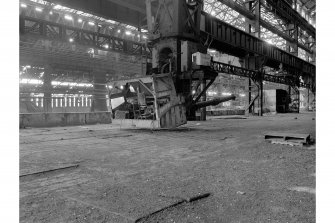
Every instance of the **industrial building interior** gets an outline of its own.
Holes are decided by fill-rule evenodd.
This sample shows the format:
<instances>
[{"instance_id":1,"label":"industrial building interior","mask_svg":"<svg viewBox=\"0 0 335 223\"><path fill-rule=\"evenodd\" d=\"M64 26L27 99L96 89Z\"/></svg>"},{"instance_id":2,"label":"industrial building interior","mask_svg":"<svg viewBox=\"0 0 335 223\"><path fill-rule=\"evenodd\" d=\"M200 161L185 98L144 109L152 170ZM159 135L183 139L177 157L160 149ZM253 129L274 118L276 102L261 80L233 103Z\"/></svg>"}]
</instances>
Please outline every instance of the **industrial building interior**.
<instances>
[{"instance_id":1,"label":"industrial building interior","mask_svg":"<svg viewBox=\"0 0 335 223\"><path fill-rule=\"evenodd\" d=\"M316 222L316 0L41 0L18 0L19 16L19 222L300 222Z\"/></svg>"}]
</instances>

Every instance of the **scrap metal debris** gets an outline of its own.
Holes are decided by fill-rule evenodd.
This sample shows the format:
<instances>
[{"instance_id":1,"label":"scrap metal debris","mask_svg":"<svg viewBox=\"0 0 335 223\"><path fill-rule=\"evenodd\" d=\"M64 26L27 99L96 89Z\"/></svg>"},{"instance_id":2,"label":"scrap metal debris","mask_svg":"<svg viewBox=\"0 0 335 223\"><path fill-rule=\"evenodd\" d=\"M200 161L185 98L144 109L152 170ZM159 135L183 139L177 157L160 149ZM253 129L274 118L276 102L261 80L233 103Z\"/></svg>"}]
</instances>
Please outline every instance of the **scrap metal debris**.
<instances>
[{"instance_id":1,"label":"scrap metal debris","mask_svg":"<svg viewBox=\"0 0 335 223\"><path fill-rule=\"evenodd\" d=\"M311 138L309 134L302 134L288 133L272 132L270 133L266 133L265 136L265 140L273 144L278 144L294 146L302 146L311 144Z\"/></svg>"},{"instance_id":2,"label":"scrap metal debris","mask_svg":"<svg viewBox=\"0 0 335 223\"><path fill-rule=\"evenodd\" d=\"M35 175L38 175L52 172L62 170L73 168L75 168L79 167L79 164L75 164L77 165L71 165L57 168L53 169L46 170L32 173L24 174L19 176L19 177L23 177Z\"/></svg>"},{"instance_id":3,"label":"scrap metal debris","mask_svg":"<svg viewBox=\"0 0 335 223\"><path fill-rule=\"evenodd\" d=\"M191 197L185 198L180 197L176 196L169 196L162 194L159 195L159 196L171 198L175 198L179 199L178 201L168 206L162 208L156 211L142 217L138 218L135 222L136 223L140 222L144 222L154 215L159 213L176 206L185 203L189 203L205 198L210 196L212 194L210 193L204 193L202 194L198 193L200 194Z\"/></svg>"}]
</instances>

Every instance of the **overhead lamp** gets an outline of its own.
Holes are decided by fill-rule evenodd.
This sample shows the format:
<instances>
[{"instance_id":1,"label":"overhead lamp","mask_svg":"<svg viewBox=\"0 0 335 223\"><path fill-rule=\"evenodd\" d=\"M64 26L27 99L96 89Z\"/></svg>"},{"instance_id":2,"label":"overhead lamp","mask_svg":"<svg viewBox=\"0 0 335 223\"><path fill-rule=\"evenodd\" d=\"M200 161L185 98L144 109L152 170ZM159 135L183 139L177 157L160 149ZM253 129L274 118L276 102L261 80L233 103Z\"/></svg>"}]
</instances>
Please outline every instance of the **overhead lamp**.
<instances>
[{"instance_id":1,"label":"overhead lamp","mask_svg":"<svg viewBox=\"0 0 335 223\"><path fill-rule=\"evenodd\" d=\"M36 7L35 10L39 12L42 12L44 10L42 8L38 7Z\"/></svg>"},{"instance_id":2,"label":"overhead lamp","mask_svg":"<svg viewBox=\"0 0 335 223\"><path fill-rule=\"evenodd\" d=\"M78 22L81 23L82 21L81 17L80 19L79 17Z\"/></svg>"},{"instance_id":3,"label":"overhead lamp","mask_svg":"<svg viewBox=\"0 0 335 223\"><path fill-rule=\"evenodd\" d=\"M27 5L23 3L22 2L21 7L26 8L27 6Z\"/></svg>"},{"instance_id":4,"label":"overhead lamp","mask_svg":"<svg viewBox=\"0 0 335 223\"><path fill-rule=\"evenodd\" d=\"M123 89L124 88L122 84L120 87L120 89Z\"/></svg>"},{"instance_id":5,"label":"overhead lamp","mask_svg":"<svg viewBox=\"0 0 335 223\"><path fill-rule=\"evenodd\" d=\"M126 35L130 35L133 34L129 31L126 31L125 33Z\"/></svg>"},{"instance_id":6,"label":"overhead lamp","mask_svg":"<svg viewBox=\"0 0 335 223\"><path fill-rule=\"evenodd\" d=\"M75 40L73 38L69 38L69 42L73 42Z\"/></svg>"},{"instance_id":7,"label":"overhead lamp","mask_svg":"<svg viewBox=\"0 0 335 223\"><path fill-rule=\"evenodd\" d=\"M106 44L102 46L107 49L110 47L108 46L110 45Z\"/></svg>"},{"instance_id":8,"label":"overhead lamp","mask_svg":"<svg viewBox=\"0 0 335 223\"><path fill-rule=\"evenodd\" d=\"M72 21L73 20L72 16L68 15L66 15L63 17L67 20L71 20Z\"/></svg>"},{"instance_id":9,"label":"overhead lamp","mask_svg":"<svg viewBox=\"0 0 335 223\"><path fill-rule=\"evenodd\" d=\"M122 31L120 29L116 32L120 33Z\"/></svg>"},{"instance_id":10,"label":"overhead lamp","mask_svg":"<svg viewBox=\"0 0 335 223\"><path fill-rule=\"evenodd\" d=\"M115 24L116 22L112 20L108 20L106 21L112 24Z\"/></svg>"},{"instance_id":11,"label":"overhead lamp","mask_svg":"<svg viewBox=\"0 0 335 223\"><path fill-rule=\"evenodd\" d=\"M90 22L87 23L92 26L96 24L95 23L90 21Z\"/></svg>"},{"instance_id":12,"label":"overhead lamp","mask_svg":"<svg viewBox=\"0 0 335 223\"><path fill-rule=\"evenodd\" d=\"M211 11L211 13L209 13L213 16L215 16L216 12L215 14L215 11Z\"/></svg>"},{"instance_id":13,"label":"overhead lamp","mask_svg":"<svg viewBox=\"0 0 335 223\"><path fill-rule=\"evenodd\" d=\"M193 96L196 92L194 89L192 92Z\"/></svg>"},{"instance_id":14,"label":"overhead lamp","mask_svg":"<svg viewBox=\"0 0 335 223\"><path fill-rule=\"evenodd\" d=\"M102 25L100 24L98 24L98 27L102 27Z\"/></svg>"},{"instance_id":15,"label":"overhead lamp","mask_svg":"<svg viewBox=\"0 0 335 223\"><path fill-rule=\"evenodd\" d=\"M51 15L53 15L53 12L51 11L48 13Z\"/></svg>"}]
</instances>

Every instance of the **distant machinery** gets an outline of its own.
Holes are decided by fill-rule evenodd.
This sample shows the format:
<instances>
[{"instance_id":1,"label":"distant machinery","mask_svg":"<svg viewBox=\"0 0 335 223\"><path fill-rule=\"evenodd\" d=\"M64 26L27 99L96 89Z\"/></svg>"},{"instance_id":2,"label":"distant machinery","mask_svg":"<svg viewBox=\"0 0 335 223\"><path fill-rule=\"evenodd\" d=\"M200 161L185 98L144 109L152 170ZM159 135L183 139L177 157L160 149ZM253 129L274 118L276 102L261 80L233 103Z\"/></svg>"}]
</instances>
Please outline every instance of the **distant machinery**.
<instances>
[{"instance_id":1,"label":"distant machinery","mask_svg":"<svg viewBox=\"0 0 335 223\"><path fill-rule=\"evenodd\" d=\"M130 80L124 85L124 89L128 89L130 85L135 89L135 93L124 91L125 101L121 106L125 106L128 102L126 97L136 94L138 99L126 109L116 108L114 116L116 122L128 117L124 114L120 120L119 113L127 113L130 119L128 124L135 126L144 127L169 128L179 126L186 123L186 120L195 120L196 109L202 109L202 114L201 119L205 121L205 106L213 105L225 101L234 99L234 97L219 98L205 103L199 103L200 99L206 101L206 90L214 81L218 73L209 68L211 59L207 52L207 47L200 42L200 20L202 5L202 1L187 1L160 0L154 3L149 0L146 2L148 27L150 39L152 43L152 71L151 76L143 79ZM148 107L141 111L140 98L144 94ZM157 9L154 13L157 17L153 17L153 8ZM112 94L110 98L116 98L117 94ZM147 123L143 120L153 120Z\"/></svg>"},{"instance_id":2,"label":"distant machinery","mask_svg":"<svg viewBox=\"0 0 335 223\"><path fill-rule=\"evenodd\" d=\"M259 93L259 113L262 115L263 81L269 81L288 85L296 89L304 84L300 82L300 71L306 74L315 72L315 66L300 59L286 52L268 44L260 39L233 27L226 23L214 18L203 12L203 0L197 0L146 0L146 9L147 23L152 51L152 68L148 77L125 81L120 85L120 81L116 84L123 87L122 93L110 94L111 99L122 96L124 100L123 104L113 109L114 121L129 126L159 128L172 128L185 124L187 120L196 120L196 109L201 111L200 120L206 120L206 106L214 105L229 100L234 100L234 96L219 98L206 102L206 92L220 72L246 77L254 81ZM210 44L216 48L231 53L244 59L244 67L236 67L231 65L213 61L207 53ZM281 76L266 74L263 68L266 65L272 67L278 67L287 75ZM256 102L252 99L251 103Z\"/></svg>"}]
</instances>

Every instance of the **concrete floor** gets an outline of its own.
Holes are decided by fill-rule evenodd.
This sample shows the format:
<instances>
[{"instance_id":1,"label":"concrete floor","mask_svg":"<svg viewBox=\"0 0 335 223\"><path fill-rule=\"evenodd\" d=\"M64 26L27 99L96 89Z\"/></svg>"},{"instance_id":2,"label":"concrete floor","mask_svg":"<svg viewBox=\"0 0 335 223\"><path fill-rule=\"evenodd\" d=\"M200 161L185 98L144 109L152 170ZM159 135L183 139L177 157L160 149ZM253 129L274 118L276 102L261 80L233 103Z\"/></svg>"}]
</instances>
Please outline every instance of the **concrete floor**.
<instances>
[{"instance_id":1,"label":"concrete floor","mask_svg":"<svg viewBox=\"0 0 335 223\"><path fill-rule=\"evenodd\" d=\"M217 117L205 122L191 122L175 131L125 130L113 125L100 125L27 129L20 130L20 222L136 222L202 222L315 222L315 146L305 147L296 147L270 144L264 141L264 132L277 131L311 134L315 139L315 113L304 114L290 114L260 117L247 117L247 119L228 119ZM192 202L179 202L202 193L210 193L209 197ZM71 166L72 167L44 173L28 175L37 172Z\"/></svg>"}]
</instances>

